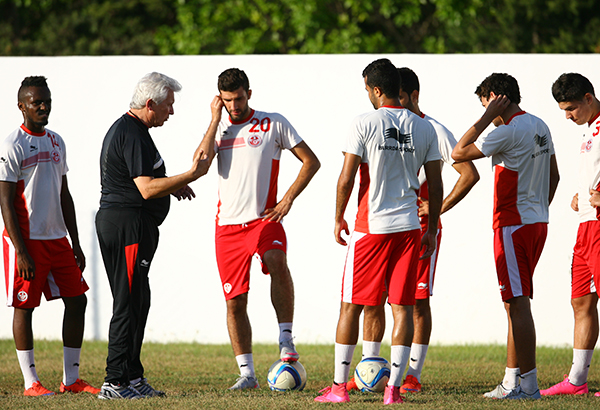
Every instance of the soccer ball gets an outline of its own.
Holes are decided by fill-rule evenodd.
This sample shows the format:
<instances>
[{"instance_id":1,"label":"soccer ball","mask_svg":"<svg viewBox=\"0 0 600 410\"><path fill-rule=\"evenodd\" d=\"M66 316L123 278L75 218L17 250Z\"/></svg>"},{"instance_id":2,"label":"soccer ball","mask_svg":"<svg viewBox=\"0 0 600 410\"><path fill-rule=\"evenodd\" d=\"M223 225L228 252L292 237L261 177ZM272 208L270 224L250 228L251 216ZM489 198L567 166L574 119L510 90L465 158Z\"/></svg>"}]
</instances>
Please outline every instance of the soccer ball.
<instances>
[{"instance_id":1,"label":"soccer ball","mask_svg":"<svg viewBox=\"0 0 600 410\"><path fill-rule=\"evenodd\" d=\"M355 370L355 381L358 389L364 392L383 392L390 376L390 366L387 360L381 357L367 357L359 362Z\"/></svg>"},{"instance_id":2,"label":"soccer ball","mask_svg":"<svg viewBox=\"0 0 600 410\"><path fill-rule=\"evenodd\" d=\"M267 379L268 384L271 390L276 391L301 390L305 387L307 379L306 371L301 363L297 361L295 362L285 362L278 360L273 363L269 369Z\"/></svg>"}]
</instances>

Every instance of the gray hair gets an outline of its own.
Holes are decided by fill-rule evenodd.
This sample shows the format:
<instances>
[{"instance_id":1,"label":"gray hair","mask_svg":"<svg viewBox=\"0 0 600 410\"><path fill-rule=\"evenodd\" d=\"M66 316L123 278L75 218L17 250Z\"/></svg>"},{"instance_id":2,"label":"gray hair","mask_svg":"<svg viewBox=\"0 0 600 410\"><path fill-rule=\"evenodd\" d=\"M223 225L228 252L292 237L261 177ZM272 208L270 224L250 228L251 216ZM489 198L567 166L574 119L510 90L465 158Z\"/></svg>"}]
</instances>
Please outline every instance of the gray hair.
<instances>
[{"instance_id":1,"label":"gray hair","mask_svg":"<svg viewBox=\"0 0 600 410\"><path fill-rule=\"evenodd\" d=\"M147 100L151 99L153 101L158 104L162 103L167 98L168 90L172 90L174 92L179 92L182 88L181 84L176 80L163 74L157 72L153 72L145 75L136 85L132 99L130 103L130 108L135 109L141 109L145 107Z\"/></svg>"}]
</instances>

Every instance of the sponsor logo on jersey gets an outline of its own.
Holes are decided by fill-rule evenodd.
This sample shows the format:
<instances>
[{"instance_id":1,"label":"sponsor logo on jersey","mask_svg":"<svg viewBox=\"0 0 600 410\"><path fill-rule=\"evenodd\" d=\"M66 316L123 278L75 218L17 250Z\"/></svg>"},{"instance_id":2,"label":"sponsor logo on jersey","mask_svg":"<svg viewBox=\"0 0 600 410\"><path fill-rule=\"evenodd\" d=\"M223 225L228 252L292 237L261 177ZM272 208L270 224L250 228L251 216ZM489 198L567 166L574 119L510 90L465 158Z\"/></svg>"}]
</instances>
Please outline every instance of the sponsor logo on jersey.
<instances>
[{"instance_id":1,"label":"sponsor logo on jersey","mask_svg":"<svg viewBox=\"0 0 600 410\"><path fill-rule=\"evenodd\" d=\"M22 290L17 293L17 299L22 302L24 302L28 300L28 293L23 290Z\"/></svg>"},{"instance_id":2,"label":"sponsor logo on jersey","mask_svg":"<svg viewBox=\"0 0 600 410\"><path fill-rule=\"evenodd\" d=\"M500 285L499 288L500 291L503 292L506 290L506 286L504 285Z\"/></svg>"},{"instance_id":3,"label":"sponsor logo on jersey","mask_svg":"<svg viewBox=\"0 0 600 410\"><path fill-rule=\"evenodd\" d=\"M534 137L534 139L537 145L542 146L546 145L548 141L547 136L539 136L537 133Z\"/></svg>"},{"instance_id":4,"label":"sponsor logo on jersey","mask_svg":"<svg viewBox=\"0 0 600 410\"><path fill-rule=\"evenodd\" d=\"M59 152L55 150L54 149L51 153L51 157L54 163L60 163L61 160Z\"/></svg>"},{"instance_id":5,"label":"sponsor logo on jersey","mask_svg":"<svg viewBox=\"0 0 600 410\"><path fill-rule=\"evenodd\" d=\"M399 144L407 144L411 142L411 135L409 134L405 134L401 133L399 129L395 128L387 128L384 133L386 141L388 139L392 139L396 140Z\"/></svg>"},{"instance_id":6,"label":"sponsor logo on jersey","mask_svg":"<svg viewBox=\"0 0 600 410\"><path fill-rule=\"evenodd\" d=\"M423 282L419 282L421 283L418 283L418 289L426 289L428 288L428 284Z\"/></svg>"},{"instance_id":7,"label":"sponsor logo on jersey","mask_svg":"<svg viewBox=\"0 0 600 410\"><path fill-rule=\"evenodd\" d=\"M533 159L539 156L540 155L549 153L549 149L548 148L537 152L531 155L531 159Z\"/></svg>"},{"instance_id":8,"label":"sponsor logo on jersey","mask_svg":"<svg viewBox=\"0 0 600 410\"><path fill-rule=\"evenodd\" d=\"M590 139L586 142L585 142L582 144L580 153L590 152L592 148L593 144L593 139Z\"/></svg>"},{"instance_id":9,"label":"sponsor logo on jersey","mask_svg":"<svg viewBox=\"0 0 600 410\"><path fill-rule=\"evenodd\" d=\"M258 135L251 135L248 139L247 141L249 146L253 147L257 147L261 145L262 143L262 138Z\"/></svg>"},{"instance_id":10,"label":"sponsor logo on jersey","mask_svg":"<svg viewBox=\"0 0 600 410\"><path fill-rule=\"evenodd\" d=\"M30 145L30 152L32 152L38 150L38 147L36 146Z\"/></svg>"},{"instance_id":11,"label":"sponsor logo on jersey","mask_svg":"<svg viewBox=\"0 0 600 410\"><path fill-rule=\"evenodd\" d=\"M232 285L229 283L225 283L223 286L223 288L225 292L225 293L229 294L230 293L232 289Z\"/></svg>"},{"instance_id":12,"label":"sponsor logo on jersey","mask_svg":"<svg viewBox=\"0 0 600 410\"><path fill-rule=\"evenodd\" d=\"M6 158L2 157L0 157L0 163L6 164L7 162L8 164L8 160Z\"/></svg>"},{"instance_id":13,"label":"sponsor logo on jersey","mask_svg":"<svg viewBox=\"0 0 600 410\"><path fill-rule=\"evenodd\" d=\"M271 243L274 245L283 245L283 243L281 241L275 240Z\"/></svg>"},{"instance_id":14,"label":"sponsor logo on jersey","mask_svg":"<svg viewBox=\"0 0 600 410\"><path fill-rule=\"evenodd\" d=\"M140 266L143 267L148 267L150 264L150 262L144 259L142 259L141 263L140 261Z\"/></svg>"},{"instance_id":15,"label":"sponsor logo on jersey","mask_svg":"<svg viewBox=\"0 0 600 410\"><path fill-rule=\"evenodd\" d=\"M411 153L415 151L415 147L401 147L400 145L410 144L412 141L412 136L409 134L405 134L401 133L399 129L393 128L387 128L384 133L384 141L386 142L391 139L396 141L396 145L382 145L378 146L378 150L395 151L399 151Z\"/></svg>"}]
</instances>

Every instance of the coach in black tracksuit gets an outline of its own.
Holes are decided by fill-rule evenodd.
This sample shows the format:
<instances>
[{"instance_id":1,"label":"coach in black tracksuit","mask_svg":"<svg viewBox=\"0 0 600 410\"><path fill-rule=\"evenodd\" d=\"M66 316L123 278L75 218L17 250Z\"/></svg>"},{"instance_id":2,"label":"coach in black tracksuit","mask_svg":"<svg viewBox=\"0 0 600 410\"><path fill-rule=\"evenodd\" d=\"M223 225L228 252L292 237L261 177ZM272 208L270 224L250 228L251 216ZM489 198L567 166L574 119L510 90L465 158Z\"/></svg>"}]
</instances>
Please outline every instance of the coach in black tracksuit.
<instances>
[{"instance_id":1,"label":"coach in black tracksuit","mask_svg":"<svg viewBox=\"0 0 600 410\"><path fill-rule=\"evenodd\" d=\"M150 306L149 268L158 245L159 232L158 227L167 216L170 205L169 193L180 199L191 199L195 196L188 184L206 173L210 164L199 148L194 158L192 168L187 172L171 177L166 177L165 165L149 133L149 128L161 126L173 112L174 92L180 91L181 87L177 81L160 73L151 73L142 78L137 86L128 112L116 121L109 130L104 140L100 159L102 192L99 211L96 217L96 228L102 255L113 297L113 315L110 323L106 377L98 398L111 399L162 396L163 392L153 389L145 378L140 356L146 322Z\"/></svg>"}]
</instances>

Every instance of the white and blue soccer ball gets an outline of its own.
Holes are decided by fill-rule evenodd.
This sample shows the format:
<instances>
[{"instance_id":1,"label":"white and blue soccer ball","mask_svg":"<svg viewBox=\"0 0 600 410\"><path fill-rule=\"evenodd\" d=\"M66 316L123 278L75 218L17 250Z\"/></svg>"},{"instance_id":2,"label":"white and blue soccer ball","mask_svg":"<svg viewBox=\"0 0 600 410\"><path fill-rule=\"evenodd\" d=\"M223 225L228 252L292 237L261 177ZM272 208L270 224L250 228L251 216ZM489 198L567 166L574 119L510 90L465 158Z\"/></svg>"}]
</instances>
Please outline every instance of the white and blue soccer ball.
<instances>
[{"instance_id":1,"label":"white and blue soccer ball","mask_svg":"<svg viewBox=\"0 0 600 410\"><path fill-rule=\"evenodd\" d=\"M390 376L390 364L385 358L379 357L367 357L359 362L355 370L355 381L358 389L364 392L383 392Z\"/></svg>"},{"instance_id":2,"label":"white and blue soccer ball","mask_svg":"<svg viewBox=\"0 0 600 410\"><path fill-rule=\"evenodd\" d=\"M306 386L307 377L306 371L301 363L297 361L293 362L285 362L278 360L271 365L268 372L267 381L270 389L274 391L304 390L302 389Z\"/></svg>"}]
</instances>

